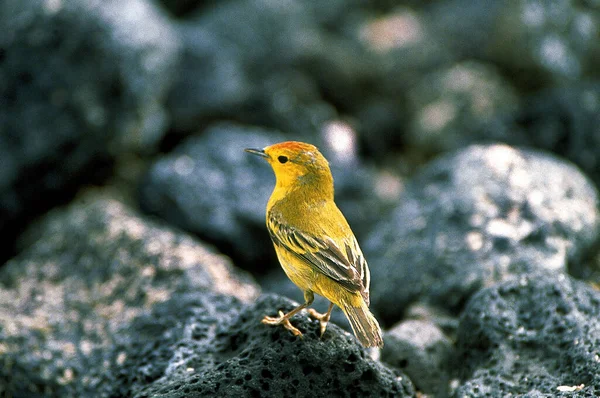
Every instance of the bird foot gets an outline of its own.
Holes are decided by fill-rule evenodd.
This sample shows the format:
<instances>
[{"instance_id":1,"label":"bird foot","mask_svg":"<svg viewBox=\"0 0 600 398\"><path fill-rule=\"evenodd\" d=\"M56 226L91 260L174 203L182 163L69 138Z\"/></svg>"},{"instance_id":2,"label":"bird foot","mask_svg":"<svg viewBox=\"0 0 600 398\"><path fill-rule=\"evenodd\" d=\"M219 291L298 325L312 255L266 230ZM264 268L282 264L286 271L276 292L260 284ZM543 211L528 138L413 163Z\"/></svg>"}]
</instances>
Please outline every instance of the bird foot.
<instances>
[{"instance_id":1,"label":"bird foot","mask_svg":"<svg viewBox=\"0 0 600 398\"><path fill-rule=\"evenodd\" d=\"M281 325L288 330L295 336L302 337L302 332L291 324L288 317L280 310L279 313L279 317L273 317L265 316L261 322L268 325Z\"/></svg>"},{"instance_id":2,"label":"bird foot","mask_svg":"<svg viewBox=\"0 0 600 398\"><path fill-rule=\"evenodd\" d=\"M320 324L320 335L323 336L330 318L330 312L323 314L322 314L311 308L308 311L311 317L315 318L315 319L319 320Z\"/></svg>"}]
</instances>

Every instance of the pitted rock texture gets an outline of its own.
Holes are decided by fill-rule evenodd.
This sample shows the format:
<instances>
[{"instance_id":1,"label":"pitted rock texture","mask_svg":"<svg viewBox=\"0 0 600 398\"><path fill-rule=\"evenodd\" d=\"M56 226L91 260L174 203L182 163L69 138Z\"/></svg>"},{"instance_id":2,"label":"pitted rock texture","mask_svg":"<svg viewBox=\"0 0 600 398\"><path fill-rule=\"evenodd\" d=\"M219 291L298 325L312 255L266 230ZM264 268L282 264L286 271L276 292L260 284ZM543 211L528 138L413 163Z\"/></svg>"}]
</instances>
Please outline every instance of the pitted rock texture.
<instances>
[{"instance_id":1,"label":"pitted rock texture","mask_svg":"<svg viewBox=\"0 0 600 398\"><path fill-rule=\"evenodd\" d=\"M0 393L9 396L95 396L107 366L106 360L119 334L136 317L145 313L157 303L169 300L172 294L199 291L212 291L229 295L248 301L257 296L259 290L249 276L234 269L226 258L182 233L172 231L140 217L119 202L110 198L88 197L66 209L56 209L26 233L26 248L19 256L9 261L0 271L0 383Z\"/></svg>"},{"instance_id":2,"label":"pitted rock texture","mask_svg":"<svg viewBox=\"0 0 600 398\"><path fill-rule=\"evenodd\" d=\"M406 376L395 372L372 360L354 338L331 323L323 337L319 337L319 324L304 312L292 318L292 323L304 333L303 338L296 337L282 327L264 325L259 322L264 315L276 315L278 309L289 312L296 304L274 295L261 296L256 303L248 305L233 299L211 294L184 296L159 305L152 314L138 319L127 332L134 345L125 344L115 351L115 358L124 358L119 366L115 367L114 378L105 385L113 387L110 396L156 397L194 397L219 396L270 397L274 396L321 397L339 396L346 397L414 397L413 386Z\"/></svg>"},{"instance_id":3,"label":"pitted rock texture","mask_svg":"<svg viewBox=\"0 0 600 398\"><path fill-rule=\"evenodd\" d=\"M568 271L569 264L580 264L598 237L599 221L597 192L595 187L576 167L551 155L533 151L517 149L504 145L470 147L443 157L425 167L406 187L405 193L396 209L376 225L363 247L371 269L371 304L379 314L391 321L398 319L408 304L418 299L458 312L470 295L482 288L519 274L544 269L559 273Z\"/></svg>"},{"instance_id":4,"label":"pitted rock texture","mask_svg":"<svg viewBox=\"0 0 600 398\"><path fill-rule=\"evenodd\" d=\"M471 299L462 316L458 337L458 360L462 381L455 393L455 397L493 397L511 395L567 397L597 397L600 393L600 292L585 284L566 275L532 274L514 279L483 290ZM580 387L573 392L561 392L558 387Z\"/></svg>"}]
</instances>

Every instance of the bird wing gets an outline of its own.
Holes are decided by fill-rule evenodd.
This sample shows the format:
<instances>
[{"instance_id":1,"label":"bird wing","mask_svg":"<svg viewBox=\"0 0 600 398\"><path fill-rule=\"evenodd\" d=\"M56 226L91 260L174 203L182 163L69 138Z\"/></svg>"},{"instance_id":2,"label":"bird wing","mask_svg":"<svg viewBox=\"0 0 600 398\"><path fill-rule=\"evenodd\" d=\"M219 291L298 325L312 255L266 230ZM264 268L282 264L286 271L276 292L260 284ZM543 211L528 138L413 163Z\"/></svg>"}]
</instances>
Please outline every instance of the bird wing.
<instances>
[{"instance_id":1,"label":"bird wing","mask_svg":"<svg viewBox=\"0 0 600 398\"><path fill-rule=\"evenodd\" d=\"M318 271L339 283L342 287L351 292L360 292L368 306L369 302L369 292L370 276L367 264L355 238L352 234L341 242L337 242L328 237L320 238L285 224L279 217L269 214L267 225L273 243L279 246L312 265Z\"/></svg>"}]
</instances>

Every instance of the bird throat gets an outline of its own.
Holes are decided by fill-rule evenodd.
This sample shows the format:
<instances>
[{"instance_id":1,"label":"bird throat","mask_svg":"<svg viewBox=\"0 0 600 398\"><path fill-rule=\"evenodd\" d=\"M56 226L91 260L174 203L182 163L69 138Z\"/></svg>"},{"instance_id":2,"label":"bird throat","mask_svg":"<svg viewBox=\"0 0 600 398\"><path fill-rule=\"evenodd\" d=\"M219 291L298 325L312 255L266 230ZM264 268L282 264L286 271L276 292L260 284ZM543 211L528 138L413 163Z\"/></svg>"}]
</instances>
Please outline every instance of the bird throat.
<instances>
[{"instance_id":1,"label":"bird throat","mask_svg":"<svg viewBox=\"0 0 600 398\"><path fill-rule=\"evenodd\" d=\"M278 180L269 201L270 206L281 201L297 202L309 204L311 202L320 202L329 200L333 200L334 195L333 180L331 177L310 175L303 175L298 177L294 183L283 184Z\"/></svg>"}]
</instances>

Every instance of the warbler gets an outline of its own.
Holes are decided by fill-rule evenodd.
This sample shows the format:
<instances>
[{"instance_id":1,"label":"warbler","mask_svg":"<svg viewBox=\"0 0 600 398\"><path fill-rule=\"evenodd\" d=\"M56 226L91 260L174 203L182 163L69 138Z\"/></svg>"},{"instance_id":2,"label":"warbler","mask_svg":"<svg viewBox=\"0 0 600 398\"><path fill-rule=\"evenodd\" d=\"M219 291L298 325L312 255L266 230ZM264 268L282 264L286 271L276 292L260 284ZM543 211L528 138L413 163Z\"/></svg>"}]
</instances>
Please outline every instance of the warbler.
<instances>
[{"instance_id":1,"label":"warbler","mask_svg":"<svg viewBox=\"0 0 600 398\"><path fill-rule=\"evenodd\" d=\"M308 309L309 314L320 322L321 336L325 331L335 304L342 309L349 321L355 335L362 345L383 347L382 333L377 321L368 309L370 276L369 268L352 230L343 215L334 202L334 183L328 162L315 146L303 142L289 141L268 146L263 149L245 149L245 151L263 157L271 166L277 180L267 206L266 224L279 261L288 278L303 291L305 302L286 314L280 310L277 317L265 316L261 322L270 325L281 325L297 336L302 336L302 332L291 324L290 318L313 303L315 293L329 300L330 304L326 313L322 315L313 309Z\"/></svg>"}]
</instances>

